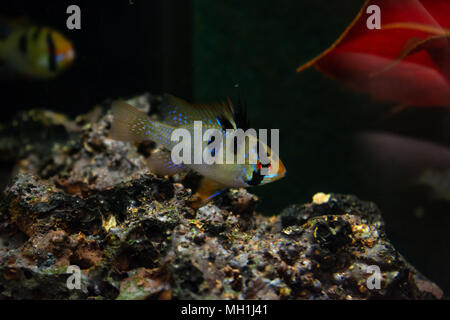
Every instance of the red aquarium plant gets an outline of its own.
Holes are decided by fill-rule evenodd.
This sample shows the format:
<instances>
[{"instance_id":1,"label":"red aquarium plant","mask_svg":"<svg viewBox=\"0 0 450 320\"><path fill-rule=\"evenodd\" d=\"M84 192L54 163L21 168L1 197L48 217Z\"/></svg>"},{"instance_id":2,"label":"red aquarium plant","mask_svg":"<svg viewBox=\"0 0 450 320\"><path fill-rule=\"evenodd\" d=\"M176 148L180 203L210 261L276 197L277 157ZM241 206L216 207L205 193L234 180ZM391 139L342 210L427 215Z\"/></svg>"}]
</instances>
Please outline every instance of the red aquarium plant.
<instances>
[{"instance_id":1,"label":"red aquarium plant","mask_svg":"<svg viewBox=\"0 0 450 320\"><path fill-rule=\"evenodd\" d=\"M318 70L338 80L343 81L356 89L369 93L376 99L387 101L394 101L406 106L441 106L450 107L450 0L371 0L366 2L353 21L331 47L315 58L298 68L298 72L314 65ZM379 7L380 28L368 29L368 19L373 19L374 5Z\"/></svg>"}]
</instances>

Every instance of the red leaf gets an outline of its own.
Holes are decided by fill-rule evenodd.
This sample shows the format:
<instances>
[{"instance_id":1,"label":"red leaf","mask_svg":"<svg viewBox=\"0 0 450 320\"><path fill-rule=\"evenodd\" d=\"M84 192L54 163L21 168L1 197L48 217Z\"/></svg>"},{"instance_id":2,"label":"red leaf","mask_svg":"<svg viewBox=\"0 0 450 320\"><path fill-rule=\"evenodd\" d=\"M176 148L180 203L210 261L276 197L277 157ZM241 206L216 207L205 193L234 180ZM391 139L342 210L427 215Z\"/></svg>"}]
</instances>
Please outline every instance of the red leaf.
<instances>
[{"instance_id":1,"label":"red leaf","mask_svg":"<svg viewBox=\"0 0 450 320\"><path fill-rule=\"evenodd\" d=\"M450 0L379 0L377 1L367 1L355 19L331 47L317 57L297 69L299 72L313 65L320 71L334 78L345 82L355 89L370 93L373 97L381 100L394 101L410 106L450 106ZM367 28L366 22L370 15L366 13L366 8L370 5L379 5L381 12L381 29L371 30Z\"/></svg>"}]
</instances>

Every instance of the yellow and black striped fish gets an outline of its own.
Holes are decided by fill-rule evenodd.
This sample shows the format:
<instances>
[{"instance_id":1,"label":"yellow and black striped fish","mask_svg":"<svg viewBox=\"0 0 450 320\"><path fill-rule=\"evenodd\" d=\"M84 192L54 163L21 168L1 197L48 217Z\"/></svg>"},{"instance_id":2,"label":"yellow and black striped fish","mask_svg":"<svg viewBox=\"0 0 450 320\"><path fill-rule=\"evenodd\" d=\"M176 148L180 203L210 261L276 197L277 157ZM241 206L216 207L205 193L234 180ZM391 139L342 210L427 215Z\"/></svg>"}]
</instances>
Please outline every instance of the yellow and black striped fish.
<instances>
[{"instance_id":1,"label":"yellow and black striped fish","mask_svg":"<svg viewBox=\"0 0 450 320\"><path fill-rule=\"evenodd\" d=\"M72 43L59 32L49 27L21 24L0 20L0 59L9 69L18 74L37 79L47 79L55 77L71 65L75 57L75 52Z\"/></svg>"}]
</instances>

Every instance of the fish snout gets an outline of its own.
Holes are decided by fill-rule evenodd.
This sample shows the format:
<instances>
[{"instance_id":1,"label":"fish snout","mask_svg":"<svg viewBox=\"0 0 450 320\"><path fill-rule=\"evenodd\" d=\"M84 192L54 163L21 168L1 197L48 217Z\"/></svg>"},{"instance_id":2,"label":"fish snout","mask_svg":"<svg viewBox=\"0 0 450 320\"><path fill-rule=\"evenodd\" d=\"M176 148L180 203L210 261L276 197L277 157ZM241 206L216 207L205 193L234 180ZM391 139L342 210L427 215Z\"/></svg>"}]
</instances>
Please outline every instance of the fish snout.
<instances>
[{"instance_id":1,"label":"fish snout","mask_svg":"<svg viewBox=\"0 0 450 320\"><path fill-rule=\"evenodd\" d=\"M264 183L268 183L276 181L281 179L285 176L287 171L286 168L281 160L277 160L277 163L273 162L271 164L271 169L270 169L268 174L264 176Z\"/></svg>"}]
</instances>

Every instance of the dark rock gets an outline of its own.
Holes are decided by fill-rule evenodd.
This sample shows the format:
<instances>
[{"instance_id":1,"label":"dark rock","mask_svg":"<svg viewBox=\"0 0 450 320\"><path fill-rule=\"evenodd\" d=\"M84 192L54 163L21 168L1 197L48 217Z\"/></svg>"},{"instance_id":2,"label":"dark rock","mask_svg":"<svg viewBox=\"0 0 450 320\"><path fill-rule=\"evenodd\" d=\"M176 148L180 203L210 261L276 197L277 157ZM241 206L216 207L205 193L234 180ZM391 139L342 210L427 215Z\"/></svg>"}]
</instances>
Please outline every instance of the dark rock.
<instances>
[{"instance_id":1,"label":"dark rock","mask_svg":"<svg viewBox=\"0 0 450 320\"><path fill-rule=\"evenodd\" d=\"M353 195L330 194L316 194L310 204L296 204L284 210L280 216L264 217L254 213L258 198L243 189L230 189L210 203L196 210L191 207L191 190L183 184L185 177L160 178L147 171L144 159L155 146L151 144L131 144L107 139L111 119L106 106L88 115L83 115L72 121L48 112L37 118L37 111L18 116L14 123L1 128L23 128L17 136L0 138L0 151L7 160L15 163L14 177L2 196L0 207L0 298L29 299L297 299L441 299L443 294L439 287L428 280L409 264L387 239L381 214L373 203L362 201ZM154 109L161 99L145 94L134 101L152 116L157 116ZM81 269L80 288L70 289L67 285L70 275L66 270L72 264ZM379 269L379 287L374 287L373 269ZM39 136L32 136L37 127Z\"/></svg>"}]
</instances>

